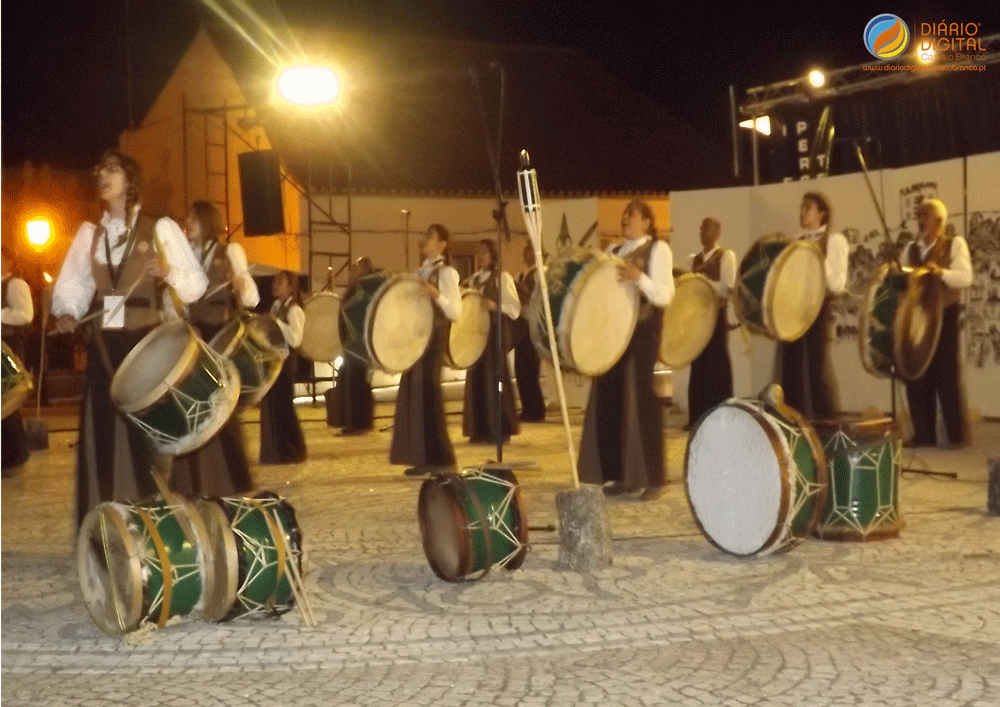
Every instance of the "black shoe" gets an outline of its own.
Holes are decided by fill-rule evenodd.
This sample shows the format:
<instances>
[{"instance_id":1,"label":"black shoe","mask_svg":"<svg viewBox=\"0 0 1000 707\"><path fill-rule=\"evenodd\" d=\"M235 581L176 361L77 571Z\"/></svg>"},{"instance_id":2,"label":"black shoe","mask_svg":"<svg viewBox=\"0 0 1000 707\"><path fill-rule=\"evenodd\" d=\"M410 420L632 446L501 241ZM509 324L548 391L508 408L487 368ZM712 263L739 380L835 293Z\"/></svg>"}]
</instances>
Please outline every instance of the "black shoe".
<instances>
[{"instance_id":1,"label":"black shoe","mask_svg":"<svg viewBox=\"0 0 1000 707\"><path fill-rule=\"evenodd\" d=\"M664 494L664 486L655 486L653 487L649 487L644 490L639 497L639 501L649 501L658 499Z\"/></svg>"},{"instance_id":2,"label":"black shoe","mask_svg":"<svg viewBox=\"0 0 1000 707\"><path fill-rule=\"evenodd\" d=\"M692 430L693 425L690 422L682 427L682 431L688 432Z\"/></svg>"},{"instance_id":3,"label":"black shoe","mask_svg":"<svg viewBox=\"0 0 1000 707\"><path fill-rule=\"evenodd\" d=\"M630 493L635 490L627 487L626 487L617 482L615 482L610 485L603 487L602 490L605 496L618 496Z\"/></svg>"},{"instance_id":4,"label":"black shoe","mask_svg":"<svg viewBox=\"0 0 1000 707\"><path fill-rule=\"evenodd\" d=\"M415 477L428 476L431 470L430 467L411 467L404 470L404 475L410 477Z\"/></svg>"}]
</instances>

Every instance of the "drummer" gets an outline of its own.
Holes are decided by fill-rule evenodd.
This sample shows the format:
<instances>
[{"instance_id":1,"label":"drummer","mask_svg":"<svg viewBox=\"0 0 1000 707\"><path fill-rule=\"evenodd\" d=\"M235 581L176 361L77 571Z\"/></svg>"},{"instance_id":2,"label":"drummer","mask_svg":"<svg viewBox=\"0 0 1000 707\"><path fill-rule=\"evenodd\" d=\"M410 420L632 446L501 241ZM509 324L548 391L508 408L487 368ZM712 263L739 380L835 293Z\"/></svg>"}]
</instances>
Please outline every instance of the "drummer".
<instances>
[{"instance_id":1,"label":"drummer","mask_svg":"<svg viewBox=\"0 0 1000 707\"><path fill-rule=\"evenodd\" d=\"M183 304L194 302L205 292L207 280L178 224L169 218L154 219L140 210L141 170L134 159L116 150L106 151L95 169L98 192L105 207L97 224L84 221L74 237L53 290L52 310L56 332L71 333L87 313L101 313L88 322L88 369L80 413L80 428L76 465L77 489L77 525L91 508L104 501L141 498L157 490L149 471L154 457L151 439L114 408L110 396L110 385L116 369L131 350L160 323L158 287L169 286Z\"/></svg>"},{"instance_id":2,"label":"drummer","mask_svg":"<svg viewBox=\"0 0 1000 707\"><path fill-rule=\"evenodd\" d=\"M526 309L537 286L538 269L535 264L534 246L529 242L524 246L523 257L526 269L518 275L516 286L521 305L521 315L514 324L515 356L514 370L521 406L520 420L526 422L539 422L545 420L545 401L540 384L540 359L529 334L530 325L526 316Z\"/></svg>"},{"instance_id":3,"label":"drummer","mask_svg":"<svg viewBox=\"0 0 1000 707\"><path fill-rule=\"evenodd\" d=\"M353 355L345 350L337 374L331 402L331 425L342 429L339 434L346 436L364 434L374 428L374 400L369 378L369 366L367 361L358 356ZM368 256L362 256L352 262L349 269L349 283L341 301L348 302L355 295L359 279L377 271ZM341 341L346 341L349 335L347 321L342 315L338 320Z\"/></svg>"},{"instance_id":4,"label":"drummer","mask_svg":"<svg viewBox=\"0 0 1000 707\"><path fill-rule=\"evenodd\" d=\"M803 197L800 209L800 225L804 230L797 238L818 244L824 258L827 295L816 319L803 336L793 342L779 342L777 356L780 372L780 381L784 394L785 403L800 412L809 420L830 419L840 408L829 343L832 324L832 298L845 290L847 278L849 246L843 233L830 233L831 207L826 196L819 192L808 192Z\"/></svg>"},{"instance_id":5,"label":"drummer","mask_svg":"<svg viewBox=\"0 0 1000 707\"><path fill-rule=\"evenodd\" d=\"M607 250L625 261L619 268L619 278L634 283L641 300L639 319L625 353L612 368L592 381L580 447L579 474L581 482L600 484L613 482L604 489L607 495L618 495L644 489L639 500L654 500L662 494L665 480L662 410L653 386L654 367L658 356L662 323L663 309L674 297L674 284L672 275L673 259L669 245L657 237L653 213L646 203L636 200L625 206L621 222L624 242Z\"/></svg>"},{"instance_id":6,"label":"drummer","mask_svg":"<svg viewBox=\"0 0 1000 707\"><path fill-rule=\"evenodd\" d=\"M259 303L258 288L249 273L245 251L239 243L224 244L222 240L223 231L221 215L214 205L206 201L194 201L186 219L186 236L208 280L206 295L188 306L185 318L196 328L205 342L210 342L237 313L236 296L243 308L251 309ZM180 493L191 496L224 497L251 490L252 485L248 460L238 413L234 413L216 436L198 451L174 459L171 487ZM177 316L172 298L167 296L164 307L169 319Z\"/></svg>"},{"instance_id":7,"label":"drummer","mask_svg":"<svg viewBox=\"0 0 1000 707\"><path fill-rule=\"evenodd\" d=\"M936 446L936 407L939 399L950 448L961 448L969 442L968 422L966 417L959 358L959 314L961 290L971 286L973 277L969 250L966 240L960 236L948 236L944 234L944 226L947 220L947 209L941 200L931 199L922 202L917 208L918 238L905 249L902 265L923 266L940 279L944 286L944 309L938 346L923 376L913 381L906 381L907 396L914 432L910 445L915 447Z\"/></svg>"},{"instance_id":8,"label":"drummer","mask_svg":"<svg viewBox=\"0 0 1000 707\"><path fill-rule=\"evenodd\" d=\"M719 298L719 306L715 329L709 342L701 354L691 363L688 390L688 423L684 429L689 431L694 423L706 412L733 395L732 367L728 346L727 301L735 282L736 268L736 256L732 250L721 248L718 244L721 233L721 224L716 218L706 217L700 226L700 238L703 248L700 252L689 257L689 268L692 272L702 274L711 281Z\"/></svg>"},{"instance_id":9,"label":"drummer","mask_svg":"<svg viewBox=\"0 0 1000 707\"><path fill-rule=\"evenodd\" d=\"M447 228L440 224L432 224L421 239L420 246L424 259L417 274L423 281L424 290L434 304L434 326L430 340L423 355L418 362L401 376L396 402L394 427L390 453L390 463L411 465L403 472L408 476L423 476L439 468L453 467L455 463L454 449L447 430L441 384L441 376L446 338L443 327L446 318L454 322L461 318L462 304L457 271L448 264L448 249L451 237Z\"/></svg>"},{"instance_id":10,"label":"drummer","mask_svg":"<svg viewBox=\"0 0 1000 707\"><path fill-rule=\"evenodd\" d=\"M25 327L32 322L34 315L32 299L29 287L24 280L13 275L11 270L12 264L7 251L3 249L1 257L3 270L2 279L2 313L0 317L2 324L2 339L16 356L24 360ZM21 472L29 456L29 449L22 418L19 411L15 411L0 422L0 438L2 461L2 473L4 477L14 476Z\"/></svg>"},{"instance_id":11,"label":"drummer","mask_svg":"<svg viewBox=\"0 0 1000 707\"><path fill-rule=\"evenodd\" d=\"M486 348L482 356L466 373L463 415L463 433L473 443L495 443L501 438L505 441L520 431L516 415L512 383L506 353L509 349L510 323L520 316L521 305L513 278L508 272L499 270L498 248L494 240L484 239L479 242L475 255L476 271L466 284L481 293L490 312L490 325ZM501 329L503 338L501 351L496 350L498 334L496 312L498 300L503 314ZM497 380L501 382L501 400L498 411ZM502 289L502 299L498 299Z\"/></svg>"}]
</instances>

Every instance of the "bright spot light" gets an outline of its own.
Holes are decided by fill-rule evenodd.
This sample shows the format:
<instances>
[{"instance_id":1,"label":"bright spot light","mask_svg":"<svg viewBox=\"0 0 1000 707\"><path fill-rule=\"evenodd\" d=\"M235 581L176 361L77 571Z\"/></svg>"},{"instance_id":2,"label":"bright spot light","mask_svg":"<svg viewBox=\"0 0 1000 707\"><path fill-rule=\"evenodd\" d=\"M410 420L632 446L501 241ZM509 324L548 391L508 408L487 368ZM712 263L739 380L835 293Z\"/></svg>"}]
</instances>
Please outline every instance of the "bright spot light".
<instances>
[{"instance_id":1,"label":"bright spot light","mask_svg":"<svg viewBox=\"0 0 1000 707\"><path fill-rule=\"evenodd\" d=\"M339 92L340 83L336 75L330 69L316 66L300 66L284 69L278 80L278 90L285 99L294 103L310 106L332 102Z\"/></svg>"},{"instance_id":2,"label":"bright spot light","mask_svg":"<svg viewBox=\"0 0 1000 707\"><path fill-rule=\"evenodd\" d=\"M756 118L756 130L767 137L771 134L771 128L769 118L769 116L764 116ZM754 122L750 119L739 122L739 126L743 128L750 129L754 127Z\"/></svg>"},{"instance_id":3,"label":"bright spot light","mask_svg":"<svg viewBox=\"0 0 1000 707\"><path fill-rule=\"evenodd\" d=\"M817 69L811 70L808 75L808 79L811 85L816 88L821 88L825 83L826 78L824 73Z\"/></svg>"},{"instance_id":4,"label":"bright spot light","mask_svg":"<svg viewBox=\"0 0 1000 707\"><path fill-rule=\"evenodd\" d=\"M936 57L935 50L931 48L932 49L922 49L918 50L917 57L919 62L923 64L928 64L933 63Z\"/></svg>"},{"instance_id":5,"label":"bright spot light","mask_svg":"<svg viewBox=\"0 0 1000 707\"><path fill-rule=\"evenodd\" d=\"M33 248L40 251L44 249L49 243L51 239L51 223L46 219L36 219L26 223L27 239Z\"/></svg>"},{"instance_id":6,"label":"bright spot light","mask_svg":"<svg viewBox=\"0 0 1000 707\"><path fill-rule=\"evenodd\" d=\"M51 284L53 282L53 278L52 277L49 273L45 272L44 271L43 276L46 282L47 283Z\"/></svg>"}]
</instances>

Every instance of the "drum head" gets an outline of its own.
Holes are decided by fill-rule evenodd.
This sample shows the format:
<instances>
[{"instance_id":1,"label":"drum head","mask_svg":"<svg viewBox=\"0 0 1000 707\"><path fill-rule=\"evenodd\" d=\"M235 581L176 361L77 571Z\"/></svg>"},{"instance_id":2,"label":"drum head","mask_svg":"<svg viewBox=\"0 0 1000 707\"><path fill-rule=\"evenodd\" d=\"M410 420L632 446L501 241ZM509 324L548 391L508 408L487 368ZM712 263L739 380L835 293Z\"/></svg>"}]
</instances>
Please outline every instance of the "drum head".
<instances>
[{"instance_id":1,"label":"drum head","mask_svg":"<svg viewBox=\"0 0 1000 707\"><path fill-rule=\"evenodd\" d=\"M340 298L332 292L319 292L306 299L303 305L305 320L302 341L297 350L303 355L316 362L332 362L343 353L343 346L340 339L339 324Z\"/></svg>"},{"instance_id":2,"label":"drum head","mask_svg":"<svg viewBox=\"0 0 1000 707\"><path fill-rule=\"evenodd\" d=\"M925 373L938 346L943 320L943 289L939 279L923 269L910 275L908 287L897 307L893 328L894 356L898 375L907 380L915 380Z\"/></svg>"},{"instance_id":3,"label":"drum head","mask_svg":"<svg viewBox=\"0 0 1000 707\"><path fill-rule=\"evenodd\" d=\"M763 297L764 321L766 328L780 341L793 341L801 337L815 321L821 309L826 293L825 268L821 252L815 244L801 240L791 242L777 257L768 274Z\"/></svg>"},{"instance_id":4,"label":"drum head","mask_svg":"<svg viewBox=\"0 0 1000 707\"><path fill-rule=\"evenodd\" d=\"M239 345L240 341L245 334L245 327L241 319L237 318L231 321L222 328L209 342L209 346L215 351L224 357L230 358Z\"/></svg>"},{"instance_id":5,"label":"drum head","mask_svg":"<svg viewBox=\"0 0 1000 707\"><path fill-rule=\"evenodd\" d=\"M730 400L716 407L700 419L691 434L686 454L685 471L687 495L695 519L706 538L725 552L745 556L769 549L781 538L789 511L791 490L788 447L780 431L764 413L739 400Z\"/></svg>"},{"instance_id":6,"label":"drum head","mask_svg":"<svg viewBox=\"0 0 1000 707\"><path fill-rule=\"evenodd\" d=\"M676 278L674 298L664 312L659 354L660 361L672 368L681 368L689 364L700 355L710 341L716 325L719 299L710 281L701 274L688 273Z\"/></svg>"},{"instance_id":7,"label":"drum head","mask_svg":"<svg viewBox=\"0 0 1000 707\"><path fill-rule=\"evenodd\" d=\"M617 268L621 261L615 258L595 257L594 261L582 270L571 283L563 305L563 312L558 324L557 336L566 356L577 371L589 376L597 376L605 373L615 365L628 347L638 319L639 297L637 289L631 282L620 281Z\"/></svg>"},{"instance_id":8,"label":"drum head","mask_svg":"<svg viewBox=\"0 0 1000 707\"><path fill-rule=\"evenodd\" d=\"M206 551L209 561L213 563L214 583L206 586L206 593L201 613L203 618L208 621L219 621L226 617L235 602L239 575L239 564L235 536L223 508L217 500L202 499L196 502L196 508L204 523L208 545Z\"/></svg>"},{"instance_id":9,"label":"drum head","mask_svg":"<svg viewBox=\"0 0 1000 707\"><path fill-rule=\"evenodd\" d=\"M161 324L144 337L126 357L114 375L110 390L110 397L120 410L127 413L145 410L163 397L174 383L182 377L195 363L199 356L199 337L192 327L183 321Z\"/></svg>"},{"instance_id":10,"label":"drum head","mask_svg":"<svg viewBox=\"0 0 1000 707\"><path fill-rule=\"evenodd\" d=\"M88 513L84 519L78 535L77 548L78 573L82 594L89 613L99 628L109 635L116 636L136 629L142 617L143 589L142 567L136 540L127 527L125 519L127 513L121 503L102 503Z\"/></svg>"},{"instance_id":11,"label":"drum head","mask_svg":"<svg viewBox=\"0 0 1000 707\"><path fill-rule=\"evenodd\" d=\"M433 478L424 481L421 487L418 503L418 515L423 547L429 564L436 575L446 581L455 581L467 574L470 564L470 551L468 534L466 528L468 521L450 485L444 485L440 479Z\"/></svg>"},{"instance_id":12,"label":"drum head","mask_svg":"<svg viewBox=\"0 0 1000 707\"><path fill-rule=\"evenodd\" d=\"M379 289L368 308L365 321L366 345L373 362L388 373L402 373L412 367L422 356L430 340L434 324L434 306L424 291L419 277L408 274L398 274L387 280Z\"/></svg>"},{"instance_id":13,"label":"drum head","mask_svg":"<svg viewBox=\"0 0 1000 707\"><path fill-rule=\"evenodd\" d=\"M459 320L450 324L447 362L450 367L458 369L467 369L474 365L484 353L488 342L490 323L490 313L485 306L485 299L479 292L468 290L462 293L462 314Z\"/></svg>"}]
</instances>

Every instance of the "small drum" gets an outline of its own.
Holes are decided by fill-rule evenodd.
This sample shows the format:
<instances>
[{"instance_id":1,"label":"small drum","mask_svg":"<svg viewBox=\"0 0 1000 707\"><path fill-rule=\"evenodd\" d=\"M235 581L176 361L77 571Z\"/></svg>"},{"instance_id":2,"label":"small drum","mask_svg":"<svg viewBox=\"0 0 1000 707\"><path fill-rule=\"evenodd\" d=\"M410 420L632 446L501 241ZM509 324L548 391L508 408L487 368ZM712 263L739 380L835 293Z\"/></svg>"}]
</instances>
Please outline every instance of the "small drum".
<instances>
[{"instance_id":1,"label":"small drum","mask_svg":"<svg viewBox=\"0 0 1000 707\"><path fill-rule=\"evenodd\" d=\"M333 362L343 351L339 327L340 297L334 293L327 291L321 291L310 296L305 300L302 307L305 317L302 340L298 348L299 353L315 362Z\"/></svg>"},{"instance_id":2,"label":"small drum","mask_svg":"<svg viewBox=\"0 0 1000 707\"><path fill-rule=\"evenodd\" d=\"M639 292L632 283L620 281L617 267L623 263L621 259L601 252L581 251L573 257L557 260L546 271L548 294L560 361L563 366L589 376L597 376L606 372L616 364L627 348L637 323L639 310ZM543 356L552 359L552 348L548 335L541 298L541 287L536 287L529 315L529 332L534 343Z\"/></svg>"},{"instance_id":3,"label":"small drum","mask_svg":"<svg viewBox=\"0 0 1000 707\"><path fill-rule=\"evenodd\" d=\"M344 345L345 351L389 373L402 373L412 367L422 356L430 340L434 325L434 305L424 291L420 277L412 274L389 274L378 272L359 278L355 292L342 306L341 313L348 335Z\"/></svg>"},{"instance_id":4,"label":"small drum","mask_svg":"<svg viewBox=\"0 0 1000 707\"><path fill-rule=\"evenodd\" d=\"M448 342L445 352L445 365L454 369L461 370L471 368L482 356L488 343L491 314L486 307L485 298L476 290L463 290L462 295L462 314L458 321L450 322Z\"/></svg>"},{"instance_id":5,"label":"small drum","mask_svg":"<svg viewBox=\"0 0 1000 707\"><path fill-rule=\"evenodd\" d=\"M0 354L0 366L2 366L2 418L6 418L18 410L34 388L30 375L21 360L17 357L6 343L2 343L2 354Z\"/></svg>"},{"instance_id":6,"label":"small drum","mask_svg":"<svg viewBox=\"0 0 1000 707\"><path fill-rule=\"evenodd\" d=\"M201 616L205 598L215 581L205 525L193 506L178 496L171 496L170 501L157 500L139 504L111 502L101 503L86 515L79 531L77 547L79 580L87 609L100 629L110 635L117 636L134 631L146 622L162 628L170 618L195 614Z\"/></svg>"},{"instance_id":7,"label":"small drum","mask_svg":"<svg viewBox=\"0 0 1000 707\"><path fill-rule=\"evenodd\" d=\"M234 410L240 393L240 380L235 365L205 344L191 326L181 320L161 325L145 336L125 358L112 380L110 396L117 407L150 436L155 448L163 454L182 455L201 447L211 439L227 421Z\"/></svg>"},{"instance_id":8,"label":"small drum","mask_svg":"<svg viewBox=\"0 0 1000 707\"><path fill-rule=\"evenodd\" d=\"M861 359L866 371L877 377L888 377L894 374L908 380L915 380L924 374L937 348L943 320L943 293L940 281L926 270L909 268L898 269L885 265L880 268L868 290L859 317L859 342Z\"/></svg>"},{"instance_id":9,"label":"small drum","mask_svg":"<svg viewBox=\"0 0 1000 707\"><path fill-rule=\"evenodd\" d=\"M272 315L253 315L245 319L235 319L223 328L210 342L210 347L234 364L239 374L240 388L238 407L244 408L259 404L280 374L288 349L277 321Z\"/></svg>"},{"instance_id":10,"label":"small drum","mask_svg":"<svg viewBox=\"0 0 1000 707\"><path fill-rule=\"evenodd\" d=\"M827 478L826 462L819 439L806 419L783 403L780 386L772 385L765 394L765 402L731 399L710 410L696 424L689 439L685 461L685 473L688 501L697 524L710 543L724 551L738 556L765 555L790 548L803 536L814 528L818 511L825 501Z\"/></svg>"},{"instance_id":11,"label":"small drum","mask_svg":"<svg viewBox=\"0 0 1000 707\"><path fill-rule=\"evenodd\" d=\"M814 532L820 539L860 541L897 537L903 525L898 508L898 485L900 474L900 441L892 418L868 420L849 419L813 422L817 433L822 441L829 467L829 491L820 512L820 519Z\"/></svg>"},{"instance_id":12,"label":"small drum","mask_svg":"<svg viewBox=\"0 0 1000 707\"><path fill-rule=\"evenodd\" d=\"M675 278L675 294L669 306L665 308L660 343L659 360L670 368L678 369L688 365L700 355L710 341L715 329L719 312L720 300L710 280L701 274L687 273Z\"/></svg>"},{"instance_id":13,"label":"small drum","mask_svg":"<svg viewBox=\"0 0 1000 707\"><path fill-rule=\"evenodd\" d=\"M285 500L271 493L263 493L251 498L235 497L197 501L197 509L206 526L213 559L216 582L206 598L204 610L205 619L213 621L227 620L241 616L282 614L290 610L295 602L289 575L289 563L294 563L301 575L302 550L301 535L293 507Z\"/></svg>"},{"instance_id":14,"label":"small drum","mask_svg":"<svg viewBox=\"0 0 1000 707\"><path fill-rule=\"evenodd\" d=\"M483 577L492 567L497 565L512 570L521 566L528 547L528 524L517 480L510 470L485 468L465 470L459 474L445 474L426 480L420 490L418 512L420 529L425 553L432 570L441 579L452 582Z\"/></svg>"},{"instance_id":15,"label":"small drum","mask_svg":"<svg viewBox=\"0 0 1000 707\"><path fill-rule=\"evenodd\" d=\"M801 337L814 322L820 311L826 294L825 267L821 251L815 243L802 240L788 241L779 235L760 238L750 249L741 262L734 295L734 308L738 319L752 331L782 341L793 341Z\"/></svg>"}]
</instances>

